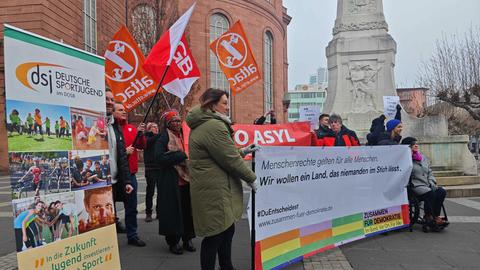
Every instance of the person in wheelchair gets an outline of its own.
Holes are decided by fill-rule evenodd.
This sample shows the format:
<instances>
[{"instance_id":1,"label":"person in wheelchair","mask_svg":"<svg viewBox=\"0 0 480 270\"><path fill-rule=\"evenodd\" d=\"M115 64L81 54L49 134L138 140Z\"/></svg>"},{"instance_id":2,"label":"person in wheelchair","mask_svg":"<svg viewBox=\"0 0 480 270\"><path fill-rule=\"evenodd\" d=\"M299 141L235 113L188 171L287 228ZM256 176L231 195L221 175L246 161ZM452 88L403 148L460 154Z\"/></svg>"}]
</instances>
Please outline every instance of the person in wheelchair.
<instances>
[{"instance_id":1,"label":"person in wheelchair","mask_svg":"<svg viewBox=\"0 0 480 270\"><path fill-rule=\"evenodd\" d=\"M436 228L441 228L445 227L449 224L447 220L439 215L447 192L441 187L437 186L436 180L428 163L427 158L423 156L419 150L419 147L417 143L417 139L412 137L408 137L403 139L401 143L410 147L412 152L412 161L413 165L409 185L414 194L419 201L424 201L424 219L427 225Z\"/></svg>"}]
</instances>

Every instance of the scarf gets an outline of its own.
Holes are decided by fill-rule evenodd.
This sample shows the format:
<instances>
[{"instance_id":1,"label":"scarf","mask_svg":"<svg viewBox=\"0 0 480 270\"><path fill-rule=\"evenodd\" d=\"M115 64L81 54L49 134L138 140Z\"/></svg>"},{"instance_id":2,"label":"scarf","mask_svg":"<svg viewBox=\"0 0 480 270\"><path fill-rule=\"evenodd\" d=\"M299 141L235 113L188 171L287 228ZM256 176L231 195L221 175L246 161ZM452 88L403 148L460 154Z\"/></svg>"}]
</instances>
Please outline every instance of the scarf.
<instances>
[{"instance_id":1,"label":"scarf","mask_svg":"<svg viewBox=\"0 0 480 270\"><path fill-rule=\"evenodd\" d=\"M418 162L422 161L422 155L418 150L417 152L413 152L412 155L412 159L415 161L420 161Z\"/></svg>"},{"instance_id":2,"label":"scarf","mask_svg":"<svg viewBox=\"0 0 480 270\"><path fill-rule=\"evenodd\" d=\"M169 142L167 146L168 151L180 151L185 152L184 147L183 140L180 134L180 136L175 135L170 129L167 129L168 134L169 138ZM174 167L177 172L179 177L178 182L180 186L186 185L190 181L188 173L188 170L185 162L180 163L182 164L176 165Z\"/></svg>"}]
</instances>

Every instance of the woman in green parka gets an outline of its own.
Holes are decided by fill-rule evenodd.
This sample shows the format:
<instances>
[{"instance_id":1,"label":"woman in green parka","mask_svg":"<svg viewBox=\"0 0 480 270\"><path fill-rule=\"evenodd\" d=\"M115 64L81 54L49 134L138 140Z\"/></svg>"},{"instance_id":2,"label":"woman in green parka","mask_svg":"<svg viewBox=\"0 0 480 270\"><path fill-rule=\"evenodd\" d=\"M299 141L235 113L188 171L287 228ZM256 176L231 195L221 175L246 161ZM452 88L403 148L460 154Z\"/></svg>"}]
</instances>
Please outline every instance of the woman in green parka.
<instances>
[{"instance_id":1,"label":"woman in green parka","mask_svg":"<svg viewBox=\"0 0 480 270\"><path fill-rule=\"evenodd\" d=\"M231 259L231 247L235 228L234 223L241 218L243 210L243 191L240 179L245 180L254 190L256 177L254 172L247 166L242 157L259 149L254 144L241 149L236 148L233 139L233 132L228 114L228 95L225 91L211 88L205 91L200 98L200 107L193 108L188 114L186 120L188 125L191 129L189 140L189 158L188 165L191 179L190 186L193 219L196 234L204 237L201 246L201 270L213 270L215 266L216 255L218 252L220 269L225 270L234 269Z\"/></svg>"}]
</instances>

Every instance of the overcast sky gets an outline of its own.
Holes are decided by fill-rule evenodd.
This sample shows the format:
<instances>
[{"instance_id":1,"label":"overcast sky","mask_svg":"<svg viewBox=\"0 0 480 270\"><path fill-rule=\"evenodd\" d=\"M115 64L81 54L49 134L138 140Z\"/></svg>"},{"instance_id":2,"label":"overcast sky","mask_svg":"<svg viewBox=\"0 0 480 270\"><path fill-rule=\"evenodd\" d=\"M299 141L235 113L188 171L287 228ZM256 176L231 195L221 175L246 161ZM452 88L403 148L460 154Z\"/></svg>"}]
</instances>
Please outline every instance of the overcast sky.
<instances>
[{"instance_id":1,"label":"overcast sky","mask_svg":"<svg viewBox=\"0 0 480 270\"><path fill-rule=\"evenodd\" d=\"M421 62L428 59L432 53L436 40L441 38L443 34L450 36L456 33L462 34L472 26L480 28L480 0L383 0L385 18L389 26L389 32L397 43L395 78L397 87L411 87L416 86L418 72ZM287 13L293 18L288 27L289 90L298 84L308 83L309 75L314 74L317 68L321 66L326 67L325 49L332 37L332 30L336 16L336 10L337 0L283 0L283 4L287 9Z\"/></svg>"}]
</instances>

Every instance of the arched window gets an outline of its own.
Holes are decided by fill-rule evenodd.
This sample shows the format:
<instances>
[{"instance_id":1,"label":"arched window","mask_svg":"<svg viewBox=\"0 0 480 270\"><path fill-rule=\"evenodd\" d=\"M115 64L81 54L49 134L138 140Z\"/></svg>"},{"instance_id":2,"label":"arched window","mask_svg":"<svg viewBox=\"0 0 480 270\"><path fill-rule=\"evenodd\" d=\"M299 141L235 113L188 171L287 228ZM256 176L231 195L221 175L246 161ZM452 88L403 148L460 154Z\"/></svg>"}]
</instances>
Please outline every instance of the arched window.
<instances>
[{"instance_id":1,"label":"arched window","mask_svg":"<svg viewBox=\"0 0 480 270\"><path fill-rule=\"evenodd\" d=\"M273 109L273 36L270 31L266 31L264 35L264 56L263 60L264 78L264 111L266 112Z\"/></svg>"},{"instance_id":2,"label":"arched window","mask_svg":"<svg viewBox=\"0 0 480 270\"><path fill-rule=\"evenodd\" d=\"M132 21L133 31L132 35L137 42L144 55L147 55L150 50L156 42L157 26L157 22L155 9L147 4L142 4L135 7L132 13Z\"/></svg>"},{"instance_id":3,"label":"arched window","mask_svg":"<svg viewBox=\"0 0 480 270\"><path fill-rule=\"evenodd\" d=\"M214 53L210 49L210 87L224 90L229 91L229 85L228 81L219 66L217 58ZM209 35L210 39L210 43L219 37L229 29L229 22L227 18L223 15L218 13L216 13L210 16L210 33ZM209 46L209 44L206 45Z\"/></svg>"}]
</instances>

